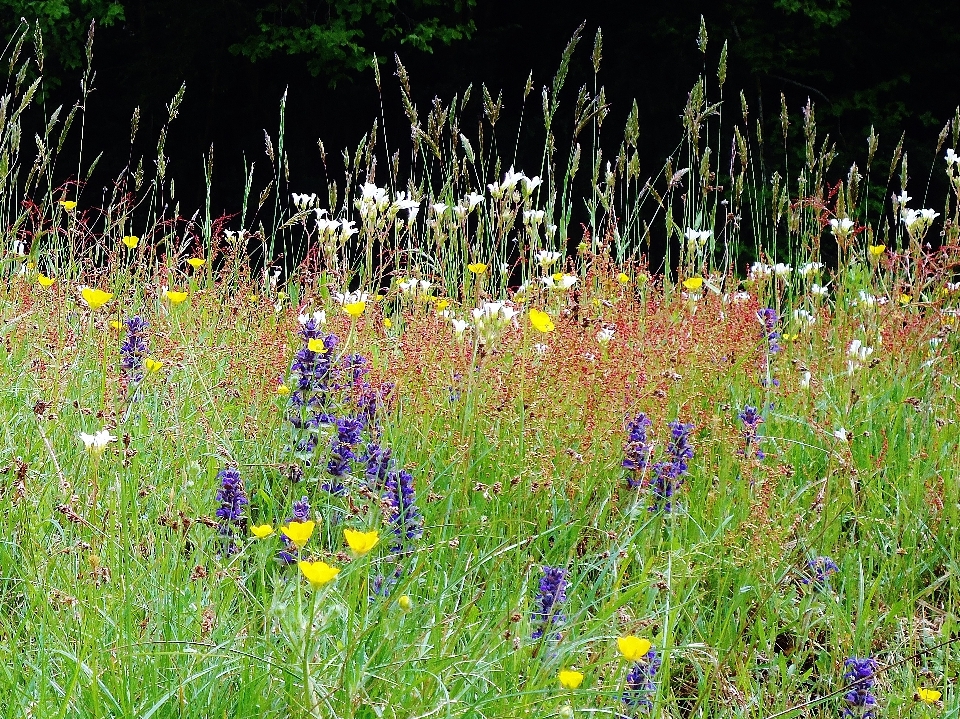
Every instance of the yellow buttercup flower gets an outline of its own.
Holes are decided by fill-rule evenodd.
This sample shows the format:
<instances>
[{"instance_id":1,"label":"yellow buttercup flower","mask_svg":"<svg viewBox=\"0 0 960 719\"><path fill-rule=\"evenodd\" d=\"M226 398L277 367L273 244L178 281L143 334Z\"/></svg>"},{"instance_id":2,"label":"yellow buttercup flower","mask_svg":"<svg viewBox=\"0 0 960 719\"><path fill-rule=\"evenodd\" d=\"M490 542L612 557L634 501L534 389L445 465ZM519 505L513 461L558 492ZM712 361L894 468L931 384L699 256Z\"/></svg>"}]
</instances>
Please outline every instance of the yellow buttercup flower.
<instances>
[{"instance_id":1,"label":"yellow buttercup flower","mask_svg":"<svg viewBox=\"0 0 960 719\"><path fill-rule=\"evenodd\" d=\"M51 287L55 283L55 279L46 276L41 273L38 273L37 280L38 284L42 287L46 289Z\"/></svg>"},{"instance_id":2,"label":"yellow buttercup flower","mask_svg":"<svg viewBox=\"0 0 960 719\"><path fill-rule=\"evenodd\" d=\"M440 299L436 304L435 308L438 312L442 311L448 307L450 303L448 299Z\"/></svg>"},{"instance_id":3,"label":"yellow buttercup flower","mask_svg":"<svg viewBox=\"0 0 960 719\"><path fill-rule=\"evenodd\" d=\"M639 661L645 658L652 645L649 640L632 635L628 635L617 639L618 648L623 657L630 661Z\"/></svg>"},{"instance_id":4,"label":"yellow buttercup flower","mask_svg":"<svg viewBox=\"0 0 960 719\"><path fill-rule=\"evenodd\" d=\"M622 272L617 275L617 281L622 285L626 285L630 283L630 277L625 273Z\"/></svg>"},{"instance_id":5,"label":"yellow buttercup flower","mask_svg":"<svg viewBox=\"0 0 960 719\"><path fill-rule=\"evenodd\" d=\"M344 311L352 317L356 318L360 316L364 313L366 306L366 302L362 301L350 303L343 305Z\"/></svg>"},{"instance_id":6,"label":"yellow buttercup flower","mask_svg":"<svg viewBox=\"0 0 960 719\"><path fill-rule=\"evenodd\" d=\"M117 320L111 320L108 325L114 330L119 332L122 328L124 324Z\"/></svg>"},{"instance_id":7,"label":"yellow buttercup flower","mask_svg":"<svg viewBox=\"0 0 960 719\"><path fill-rule=\"evenodd\" d=\"M75 209L77 205L77 202L73 201L66 200L62 200L58 203L67 211L71 211Z\"/></svg>"},{"instance_id":8,"label":"yellow buttercup flower","mask_svg":"<svg viewBox=\"0 0 960 719\"><path fill-rule=\"evenodd\" d=\"M280 396L288 396L291 392L290 387L285 384L281 383L276 389L276 393Z\"/></svg>"},{"instance_id":9,"label":"yellow buttercup flower","mask_svg":"<svg viewBox=\"0 0 960 719\"><path fill-rule=\"evenodd\" d=\"M194 257L188 259L187 262L189 265L195 269L202 267L207 261L203 258Z\"/></svg>"},{"instance_id":10,"label":"yellow buttercup flower","mask_svg":"<svg viewBox=\"0 0 960 719\"><path fill-rule=\"evenodd\" d=\"M251 304L255 303L259 300L259 296L255 294L250 294L247 299Z\"/></svg>"},{"instance_id":11,"label":"yellow buttercup flower","mask_svg":"<svg viewBox=\"0 0 960 719\"><path fill-rule=\"evenodd\" d=\"M274 530L271 524L267 523L262 525L254 525L250 527L251 532L259 539L263 539L273 534Z\"/></svg>"},{"instance_id":12,"label":"yellow buttercup flower","mask_svg":"<svg viewBox=\"0 0 960 719\"><path fill-rule=\"evenodd\" d=\"M313 587L317 588L333 580L340 571L340 569L329 565L322 561L299 561L298 566L304 576L310 583Z\"/></svg>"},{"instance_id":13,"label":"yellow buttercup flower","mask_svg":"<svg viewBox=\"0 0 960 719\"><path fill-rule=\"evenodd\" d=\"M352 551L358 555L362 555L367 553L373 549L379 542L379 532L376 530L365 532L349 529L344 529L344 535L345 539Z\"/></svg>"},{"instance_id":14,"label":"yellow buttercup flower","mask_svg":"<svg viewBox=\"0 0 960 719\"><path fill-rule=\"evenodd\" d=\"M81 290L81 297L91 310L97 310L109 302L113 298L113 294L108 292L93 288L86 287Z\"/></svg>"},{"instance_id":15,"label":"yellow buttercup flower","mask_svg":"<svg viewBox=\"0 0 960 719\"><path fill-rule=\"evenodd\" d=\"M898 299L900 304L904 305L909 304L912 300L912 296L905 294L901 294Z\"/></svg>"},{"instance_id":16,"label":"yellow buttercup flower","mask_svg":"<svg viewBox=\"0 0 960 719\"><path fill-rule=\"evenodd\" d=\"M163 364L161 361L158 361L148 357L144 362L145 369L150 373L158 371L162 368Z\"/></svg>"},{"instance_id":17,"label":"yellow buttercup flower","mask_svg":"<svg viewBox=\"0 0 960 719\"><path fill-rule=\"evenodd\" d=\"M559 671L558 678L562 686L565 688L573 690L578 688L581 684L584 678L583 673L577 671L564 669Z\"/></svg>"},{"instance_id":18,"label":"yellow buttercup flower","mask_svg":"<svg viewBox=\"0 0 960 719\"><path fill-rule=\"evenodd\" d=\"M884 253L886 249L885 245L879 244L881 245L869 245L867 248L870 256L876 258L880 256Z\"/></svg>"},{"instance_id":19,"label":"yellow buttercup flower","mask_svg":"<svg viewBox=\"0 0 960 719\"><path fill-rule=\"evenodd\" d=\"M703 284L703 279L699 277L692 277L684 280L682 284L684 288L690 291L694 292L700 290Z\"/></svg>"},{"instance_id":20,"label":"yellow buttercup flower","mask_svg":"<svg viewBox=\"0 0 960 719\"><path fill-rule=\"evenodd\" d=\"M384 319L383 317L383 326L387 329L388 329L392 328L393 324L392 320L389 318L385 317Z\"/></svg>"},{"instance_id":21,"label":"yellow buttercup flower","mask_svg":"<svg viewBox=\"0 0 960 719\"><path fill-rule=\"evenodd\" d=\"M313 338L308 341L308 350L312 352L319 353L326 353L326 348L324 344L324 340L321 338Z\"/></svg>"},{"instance_id":22,"label":"yellow buttercup flower","mask_svg":"<svg viewBox=\"0 0 960 719\"><path fill-rule=\"evenodd\" d=\"M552 275L552 279L556 282L560 282L563 280L564 274L561 272L557 272Z\"/></svg>"},{"instance_id":23,"label":"yellow buttercup flower","mask_svg":"<svg viewBox=\"0 0 960 719\"><path fill-rule=\"evenodd\" d=\"M545 333L552 332L555 328L555 326L548 314L540 310L534 308L529 311L529 318L533 327L540 332Z\"/></svg>"},{"instance_id":24,"label":"yellow buttercup flower","mask_svg":"<svg viewBox=\"0 0 960 719\"><path fill-rule=\"evenodd\" d=\"M942 695L940 691L933 689L929 689L918 687L916 690L916 698L924 703L931 704L939 701Z\"/></svg>"},{"instance_id":25,"label":"yellow buttercup flower","mask_svg":"<svg viewBox=\"0 0 960 719\"><path fill-rule=\"evenodd\" d=\"M409 612L412 608L413 603L411 597L408 595L402 595L398 598L397 603L400 609L405 612Z\"/></svg>"},{"instance_id":26,"label":"yellow buttercup flower","mask_svg":"<svg viewBox=\"0 0 960 719\"><path fill-rule=\"evenodd\" d=\"M315 527L315 522L311 520L306 522L291 522L281 528L281 532L285 536L299 548L302 549L313 534Z\"/></svg>"},{"instance_id":27,"label":"yellow buttercup flower","mask_svg":"<svg viewBox=\"0 0 960 719\"><path fill-rule=\"evenodd\" d=\"M487 265L481 262L478 262L467 265L467 269L471 272L478 275L483 273L487 270Z\"/></svg>"},{"instance_id":28,"label":"yellow buttercup flower","mask_svg":"<svg viewBox=\"0 0 960 719\"><path fill-rule=\"evenodd\" d=\"M125 236L121 238L121 242L129 249L133 249L137 247L139 242L139 237L131 235L132 236Z\"/></svg>"},{"instance_id":29,"label":"yellow buttercup flower","mask_svg":"<svg viewBox=\"0 0 960 719\"><path fill-rule=\"evenodd\" d=\"M173 305L178 305L186 300L188 296L188 293L184 291L180 291L166 290L164 293L164 297Z\"/></svg>"}]
</instances>

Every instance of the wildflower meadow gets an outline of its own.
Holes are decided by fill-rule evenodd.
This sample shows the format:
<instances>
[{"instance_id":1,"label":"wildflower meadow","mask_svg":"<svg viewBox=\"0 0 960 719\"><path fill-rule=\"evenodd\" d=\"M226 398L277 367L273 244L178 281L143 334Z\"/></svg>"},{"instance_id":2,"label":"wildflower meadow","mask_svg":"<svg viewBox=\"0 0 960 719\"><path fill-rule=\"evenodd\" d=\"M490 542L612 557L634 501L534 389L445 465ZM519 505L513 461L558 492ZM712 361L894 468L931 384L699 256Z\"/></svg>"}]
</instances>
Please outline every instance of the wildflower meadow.
<instances>
[{"instance_id":1,"label":"wildflower meadow","mask_svg":"<svg viewBox=\"0 0 960 719\"><path fill-rule=\"evenodd\" d=\"M318 147L330 178L324 187L302 187L286 167L282 128L266 134L263 157L273 176L261 187L253 172L231 215L180 205L170 176L167 139L184 97L172 98L154 157L132 157L103 192L87 183L95 158L61 155L66 137L82 131L92 69L83 74L82 99L73 109L46 107L29 32L13 40L2 59L9 70L0 111L0 712L10 717L310 717L372 719L552 717L851 717L958 717L960 494L957 418L960 311L960 112L942 128L934 157L908 157L910 140L868 136L856 165L838 168L831 139L818 136L815 104L783 109L783 137L764 137L743 94L726 86L727 50L698 36L705 68L679 112L677 150L659 169L640 168L635 110L622 130L605 123L611 101L598 86L564 87L573 53L586 53L599 75L603 38L572 37L548 86L521 88L526 122L544 138L539 167L516 167L513 138L497 129L502 100L484 86L417 108L401 58L376 64L376 89L403 106L410 127L393 127L374 117L361 143L338 156ZM482 110L482 124L461 122L470 107ZM213 152L202 167L212 183Z\"/></svg>"}]
</instances>

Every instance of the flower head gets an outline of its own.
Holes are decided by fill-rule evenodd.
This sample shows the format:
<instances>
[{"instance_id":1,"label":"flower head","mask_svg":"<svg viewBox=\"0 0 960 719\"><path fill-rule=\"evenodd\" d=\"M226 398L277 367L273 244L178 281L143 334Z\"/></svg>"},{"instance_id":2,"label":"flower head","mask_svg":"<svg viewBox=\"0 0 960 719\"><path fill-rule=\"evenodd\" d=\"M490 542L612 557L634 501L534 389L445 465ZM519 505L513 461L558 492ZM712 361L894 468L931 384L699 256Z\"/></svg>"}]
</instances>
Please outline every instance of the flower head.
<instances>
[{"instance_id":1,"label":"flower head","mask_svg":"<svg viewBox=\"0 0 960 719\"><path fill-rule=\"evenodd\" d=\"M272 525L268 523L261 525L254 525L250 527L251 533L259 539L263 539L274 534L274 529Z\"/></svg>"},{"instance_id":2,"label":"flower head","mask_svg":"<svg viewBox=\"0 0 960 719\"><path fill-rule=\"evenodd\" d=\"M367 304L363 301L358 301L345 304L342 306L345 312L352 317L357 318L363 314Z\"/></svg>"},{"instance_id":3,"label":"flower head","mask_svg":"<svg viewBox=\"0 0 960 719\"><path fill-rule=\"evenodd\" d=\"M221 484L216 495L216 500L222 504L215 513L219 520L219 531L224 548L224 553L228 555L236 553L238 549L233 540L235 526L242 527L244 523L243 514L243 508L248 502L238 470L234 467L226 467L218 474Z\"/></svg>"},{"instance_id":4,"label":"flower head","mask_svg":"<svg viewBox=\"0 0 960 719\"><path fill-rule=\"evenodd\" d=\"M41 273L38 273L37 280L38 284L45 289L49 288L55 283L55 279L46 276Z\"/></svg>"},{"instance_id":5,"label":"flower head","mask_svg":"<svg viewBox=\"0 0 960 719\"><path fill-rule=\"evenodd\" d=\"M311 520L306 521L291 521L281 529L281 533L291 541L298 549L302 549L313 534L315 527L315 522Z\"/></svg>"},{"instance_id":6,"label":"flower head","mask_svg":"<svg viewBox=\"0 0 960 719\"><path fill-rule=\"evenodd\" d=\"M301 572L314 588L318 588L328 583L334 579L340 571L340 569L329 565L322 561L299 561L298 566Z\"/></svg>"},{"instance_id":7,"label":"flower head","mask_svg":"<svg viewBox=\"0 0 960 719\"><path fill-rule=\"evenodd\" d=\"M532 327L542 333L547 333L551 332L556 328L552 320L548 314L538 309L531 309L528 314Z\"/></svg>"},{"instance_id":8,"label":"flower head","mask_svg":"<svg viewBox=\"0 0 960 719\"><path fill-rule=\"evenodd\" d=\"M622 656L629 661L640 661L652 647L650 640L632 635L617 638L618 649Z\"/></svg>"},{"instance_id":9,"label":"flower head","mask_svg":"<svg viewBox=\"0 0 960 719\"><path fill-rule=\"evenodd\" d=\"M622 285L626 285L630 283L630 278L625 272L620 272L616 278L618 283Z\"/></svg>"},{"instance_id":10,"label":"flower head","mask_svg":"<svg viewBox=\"0 0 960 719\"><path fill-rule=\"evenodd\" d=\"M843 677L849 686L849 690L844 696L845 707L843 713L845 717L860 719L872 719L875 715L876 699L871 691L875 683L874 673L878 667L876 660L869 658L850 657L844 661L845 672Z\"/></svg>"},{"instance_id":11,"label":"flower head","mask_svg":"<svg viewBox=\"0 0 960 719\"><path fill-rule=\"evenodd\" d=\"M483 274L487 269L487 264L480 262L476 262L468 265L467 268L471 273L478 275Z\"/></svg>"},{"instance_id":12,"label":"flower head","mask_svg":"<svg viewBox=\"0 0 960 719\"><path fill-rule=\"evenodd\" d=\"M81 290L81 297L91 310L98 310L110 301L114 295L108 292L93 288L86 287Z\"/></svg>"},{"instance_id":13,"label":"flower head","mask_svg":"<svg viewBox=\"0 0 960 719\"><path fill-rule=\"evenodd\" d=\"M532 639L541 639L551 625L559 625L564 621L564 617L560 610L566 599L566 589L570 586L566 578L568 573L566 569L558 567L543 566L543 575L539 583L538 592L535 600L532 620L535 628L532 634Z\"/></svg>"},{"instance_id":14,"label":"flower head","mask_svg":"<svg viewBox=\"0 0 960 719\"><path fill-rule=\"evenodd\" d=\"M199 269L201 267L206 263L206 259L197 257L192 257L187 260L188 264L195 269Z\"/></svg>"},{"instance_id":15,"label":"flower head","mask_svg":"<svg viewBox=\"0 0 960 719\"><path fill-rule=\"evenodd\" d=\"M129 249L133 249L137 247L139 243L139 237L131 235L129 236L125 236L121 238L121 242Z\"/></svg>"},{"instance_id":16,"label":"flower head","mask_svg":"<svg viewBox=\"0 0 960 719\"><path fill-rule=\"evenodd\" d=\"M916 698L923 703L931 704L939 701L942 695L940 691L933 689L924 688L918 687L916 690Z\"/></svg>"},{"instance_id":17,"label":"flower head","mask_svg":"<svg viewBox=\"0 0 960 719\"><path fill-rule=\"evenodd\" d=\"M629 707L648 711L653 707L649 697L656 691L655 677L661 665L661 661L655 649L651 648L642 658L634 663L625 680L625 690L622 696L622 701Z\"/></svg>"},{"instance_id":18,"label":"flower head","mask_svg":"<svg viewBox=\"0 0 960 719\"><path fill-rule=\"evenodd\" d=\"M558 679L562 686L567 689L574 690L580 686L584 678L584 676L582 672L566 669L559 670Z\"/></svg>"},{"instance_id":19,"label":"flower head","mask_svg":"<svg viewBox=\"0 0 960 719\"><path fill-rule=\"evenodd\" d=\"M80 437L84 444L86 449L92 454L99 455L103 452L109 442L116 441L117 438L111 434L105 429L90 435L81 431Z\"/></svg>"},{"instance_id":20,"label":"flower head","mask_svg":"<svg viewBox=\"0 0 960 719\"><path fill-rule=\"evenodd\" d=\"M362 555L367 553L373 549L379 542L379 533L376 529L368 532L363 532L351 529L345 529L343 534L348 545L353 552L358 555Z\"/></svg>"},{"instance_id":21,"label":"flower head","mask_svg":"<svg viewBox=\"0 0 960 719\"><path fill-rule=\"evenodd\" d=\"M169 301L173 305L178 305L186 300L188 296L188 293L184 291L177 291L165 289L163 292L163 297Z\"/></svg>"},{"instance_id":22,"label":"flower head","mask_svg":"<svg viewBox=\"0 0 960 719\"><path fill-rule=\"evenodd\" d=\"M60 200L59 203L63 209L69 212L73 210L77 207L77 202L68 200Z\"/></svg>"}]
</instances>

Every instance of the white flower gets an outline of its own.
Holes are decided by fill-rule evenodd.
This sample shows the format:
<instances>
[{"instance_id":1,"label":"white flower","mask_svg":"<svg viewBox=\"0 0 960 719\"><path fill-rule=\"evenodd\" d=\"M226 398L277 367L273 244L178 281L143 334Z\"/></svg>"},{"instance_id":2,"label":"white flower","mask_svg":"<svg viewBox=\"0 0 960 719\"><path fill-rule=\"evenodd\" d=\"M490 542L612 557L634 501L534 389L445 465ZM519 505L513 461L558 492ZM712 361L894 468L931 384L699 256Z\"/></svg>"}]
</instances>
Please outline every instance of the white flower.
<instances>
[{"instance_id":1,"label":"white flower","mask_svg":"<svg viewBox=\"0 0 960 719\"><path fill-rule=\"evenodd\" d=\"M459 219L461 219L467 215L469 211L468 207L459 205L457 205L452 208L453 214Z\"/></svg>"},{"instance_id":2,"label":"white flower","mask_svg":"<svg viewBox=\"0 0 960 719\"><path fill-rule=\"evenodd\" d=\"M685 237L689 243L697 245L701 247L705 244L712 234L712 230L707 230L699 231L692 228L688 228L685 232Z\"/></svg>"},{"instance_id":3,"label":"white flower","mask_svg":"<svg viewBox=\"0 0 960 719\"><path fill-rule=\"evenodd\" d=\"M370 296L369 293L359 291L343 293L335 292L330 295L335 301L342 305L358 303L359 302L367 302Z\"/></svg>"},{"instance_id":4,"label":"white flower","mask_svg":"<svg viewBox=\"0 0 960 719\"><path fill-rule=\"evenodd\" d=\"M469 210L472 211L480 204L484 201L484 195L472 192L466 195L464 199L468 204Z\"/></svg>"},{"instance_id":5,"label":"white flower","mask_svg":"<svg viewBox=\"0 0 960 719\"><path fill-rule=\"evenodd\" d=\"M904 189L900 195L893 195L893 202L898 205L903 206L908 202L914 198L910 197Z\"/></svg>"},{"instance_id":6,"label":"white flower","mask_svg":"<svg viewBox=\"0 0 960 719\"><path fill-rule=\"evenodd\" d=\"M599 343L604 345L610 342L613 338L615 333L615 329L610 327L605 327L597 332L596 338Z\"/></svg>"},{"instance_id":7,"label":"white flower","mask_svg":"<svg viewBox=\"0 0 960 719\"><path fill-rule=\"evenodd\" d=\"M542 343L534 343L533 347L535 351L539 356L543 356L549 349L549 345Z\"/></svg>"},{"instance_id":8,"label":"white flower","mask_svg":"<svg viewBox=\"0 0 960 719\"><path fill-rule=\"evenodd\" d=\"M960 156L958 156L954 149L950 148L946 150L945 159L949 167L955 164L960 161Z\"/></svg>"},{"instance_id":9,"label":"white flower","mask_svg":"<svg viewBox=\"0 0 960 719\"><path fill-rule=\"evenodd\" d=\"M450 322L455 335L459 337L463 335L465 331L470 325L464 320L454 319Z\"/></svg>"},{"instance_id":10,"label":"white flower","mask_svg":"<svg viewBox=\"0 0 960 719\"><path fill-rule=\"evenodd\" d=\"M794 319L800 322L804 322L809 325L815 324L816 318L813 314L808 311L804 309L798 309L794 311Z\"/></svg>"},{"instance_id":11,"label":"white flower","mask_svg":"<svg viewBox=\"0 0 960 719\"><path fill-rule=\"evenodd\" d=\"M834 436L839 440L844 442L848 441L848 432L842 427L834 431Z\"/></svg>"},{"instance_id":12,"label":"white flower","mask_svg":"<svg viewBox=\"0 0 960 719\"><path fill-rule=\"evenodd\" d=\"M406 210L415 216L417 210L419 209L420 201L407 197L406 192L402 191L397 193L394 205L397 211Z\"/></svg>"},{"instance_id":13,"label":"white flower","mask_svg":"<svg viewBox=\"0 0 960 719\"><path fill-rule=\"evenodd\" d=\"M435 203L431 204L431 208L438 217L442 216L446 211L449 206L444 203Z\"/></svg>"},{"instance_id":14,"label":"white flower","mask_svg":"<svg viewBox=\"0 0 960 719\"><path fill-rule=\"evenodd\" d=\"M799 271L802 276L806 278L813 274L813 273L818 272L822 269L823 265L819 262L808 262L800 267Z\"/></svg>"},{"instance_id":15,"label":"white flower","mask_svg":"<svg viewBox=\"0 0 960 719\"><path fill-rule=\"evenodd\" d=\"M545 234L548 239L552 239L557 229L557 225L553 224L545 224Z\"/></svg>"},{"instance_id":16,"label":"white flower","mask_svg":"<svg viewBox=\"0 0 960 719\"><path fill-rule=\"evenodd\" d=\"M298 315L298 320L300 324L304 324L311 319L317 324L321 325L325 324L327 320L325 311L323 310L316 311L311 315L307 313Z\"/></svg>"},{"instance_id":17,"label":"white flower","mask_svg":"<svg viewBox=\"0 0 960 719\"><path fill-rule=\"evenodd\" d=\"M838 219L834 219L828 220L834 235L843 236L847 235L849 232L855 225L854 221L848 218L842 218Z\"/></svg>"},{"instance_id":18,"label":"white flower","mask_svg":"<svg viewBox=\"0 0 960 719\"><path fill-rule=\"evenodd\" d=\"M741 302L748 301L752 298L749 292L741 291L733 294L732 299L733 302Z\"/></svg>"},{"instance_id":19,"label":"white flower","mask_svg":"<svg viewBox=\"0 0 960 719\"><path fill-rule=\"evenodd\" d=\"M827 287L816 284L813 284L810 289L812 295L820 297L826 297L829 291Z\"/></svg>"},{"instance_id":20,"label":"white flower","mask_svg":"<svg viewBox=\"0 0 960 719\"><path fill-rule=\"evenodd\" d=\"M919 210L905 209L901 217L902 221L909 231L919 226L921 232L924 231L931 221L940 215L932 209L923 209Z\"/></svg>"},{"instance_id":21,"label":"white flower","mask_svg":"<svg viewBox=\"0 0 960 719\"><path fill-rule=\"evenodd\" d=\"M526 225L539 225L542 221L545 214L543 210L529 210L523 212L523 223Z\"/></svg>"},{"instance_id":22,"label":"white flower","mask_svg":"<svg viewBox=\"0 0 960 719\"><path fill-rule=\"evenodd\" d=\"M522 175L523 190L525 195L529 195L538 187L543 183L539 176L528 178Z\"/></svg>"},{"instance_id":23,"label":"white flower","mask_svg":"<svg viewBox=\"0 0 960 719\"><path fill-rule=\"evenodd\" d=\"M756 280L770 277L773 271L772 267L761 262L757 261L752 264L749 274L751 279Z\"/></svg>"},{"instance_id":24,"label":"white flower","mask_svg":"<svg viewBox=\"0 0 960 719\"><path fill-rule=\"evenodd\" d=\"M340 223L340 236L341 240L345 241L353 235L358 233L358 231L355 227L355 221L342 220Z\"/></svg>"},{"instance_id":25,"label":"white flower","mask_svg":"<svg viewBox=\"0 0 960 719\"><path fill-rule=\"evenodd\" d=\"M778 263L774 265L773 270L775 275L780 278L785 278L789 276L792 271L792 266L782 263Z\"/></svg>"},{"instance_id":26,"label":"white flower","mask_svg":"<svg viewBox=\"0 0 960 719\"><path fill-rule=\"evenodd\" d=\"M804 371L801 376L800 385L801 388L809 388L812 376L810 371Z\"/></svg>"},{"instance_id":27,"label":"white flower","mask_svg":"<svg viewBox=\"0 0 960 719\"><path fill-rule=\"evenodd\" d=\"M921 209L919 212L921 219L925 220L929 222L938 217L940 213L937 212L932 209Z\"/></svg>"},{"instance_id":28,"label":"white flower","mask_svg":"<svg viewBox=\"0 0 960 719\"><path fill-rule=\"evenodd\" d=\"M500 264L500 271L505 274L509 272L511 268L509 264L505 262Z\"/></svg>"},{"instance_id":29,"label":"white flower","mask_svg":"<svg viewBox=\"0 0 960 719\"><path fill-rule=\"evenodd\" d=\"M547 269L561 259L562 256L560 252L546 251L548 250L542 250L537 252L534 258L542 268Z\"/></svg>"},{"instance_id":30,"label":"white flower","mask_svg":"<svg viewBox=\"0 0 960 719\"><path fill-rule=\"evenodd\" d=\"M93 454L99 455L103 452L109 442L116 441L117 437L111 435L109 431L105 429L93 434L88 434L81 431L79 435L84 444L86 449Z\"/></svg>"},{"instance_id":31,"label":"white flower","mask_svg":"<svg viewBox=\"0 0 960 719\"><path fill-rule=\"evenodd\" d=\"M295 206L301 211L305 211L313 207L318 197L313 193L309 194L304 194L292 193L292 198Z\"/></svg>"},{"instance_id":32,"label":"white flower","mask_svg":"<svg viewBox=\"0 0 960 719\"><path fill-rule=\"evenodd\" d=\"M573 286L578 281L576 276L568 274L563 274L558 277L553 275L544 276L540 279L548 288L553 289L566 290Z\"/></svg>"},{"instance_id":33,"label":"white flower","mask_svg":"<svg viewBox=\"0 0 960 719\"><path fill-rule=\"evenodd\" d=\"M505 173L503 182L499 186L500 193L512 192L518 183L522 180L526 179L525 175L521 172L515 173L512 165L509 170Z\"/></svg>"}]
</instances>

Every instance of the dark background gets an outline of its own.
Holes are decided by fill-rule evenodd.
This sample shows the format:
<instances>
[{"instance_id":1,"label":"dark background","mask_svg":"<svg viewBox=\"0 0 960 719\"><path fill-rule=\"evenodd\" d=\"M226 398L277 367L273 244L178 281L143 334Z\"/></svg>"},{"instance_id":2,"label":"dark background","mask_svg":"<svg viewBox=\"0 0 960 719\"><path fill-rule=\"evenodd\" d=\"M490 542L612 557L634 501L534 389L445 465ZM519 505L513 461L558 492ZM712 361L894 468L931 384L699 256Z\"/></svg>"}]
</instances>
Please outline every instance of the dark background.
<instances>
[{"instance_id":1,"label":"dark background","mask_svg":"<svg viewBox=\"0 0 960 719\"><path fill-rule=\"evenodd\" d=\"M802 154L801 108L809 96L816 104L820 137L829 132L840 153L831 173L844 178L852 160L863 163L871 123L880 135L879 163L887 163L903 130L913 173L928 174L940 128L952 117L960 98L960 3L937 0L751 0L567 3L508 1L372 0L368 3L243 0L0 0L3 27L12 34L20 17L39 18L45 33L45 101L47 109L77 102L88 20L97 19L93 64L96 75L85 124L84 157L105 153L83 196L91 202L127 162L130 119L134 106L142 109L135 155L142 154L151 178L157 136L166 118L166 104L184 82L186 95L165 146L183 215L189 215L204 202L203 156L214 144L213 215L240 210L244 157L259 164L253 194L257 195L269 177L264 149L264 129L277 141L280 98L287 91L285 134L293 190L324 194L324 177L317 140L324 140L333 177L342 178L341 149L355 146L380 112L380 98L367 60L375 51L381 59L384 112L391 148L410 146L392 54L398 52L410 73L414 99L424 119L435 94L446 102L472 82L475 88L462 125L471 138L482 115L481 82L504 97L504 115L496 130L503 156L511 160L524 85L531 69L534 78L516 166L533 174L539 166L544 134L539 90L552 81L563 48L581 21L586 23L559 109L558 145L565 149L577 90L584 82L593 87L591 55L597 27L603 29L603 57L599 77L612 111L604 126L606 158L616 153L633 99L639 104L642 176L655 175L682 136L680 117L688 92L700 72L711 79L714 100L717 61L724 41L729 43L729 76L724 91L728 116L740 118L738 92L744 90L753 118L763 117L767 137L779 137L781 91L791 115L791 153ZM339 52L335 33L306 49L275 42L293 31L332 27L353 30L351 51ZM404 33L436 18L435 26L452 30L420 42L401 42ZM696 46L702 14L710 39L705 56ZM771 167L783 158L771 152Z\"/></svg>"}]
</instances>

